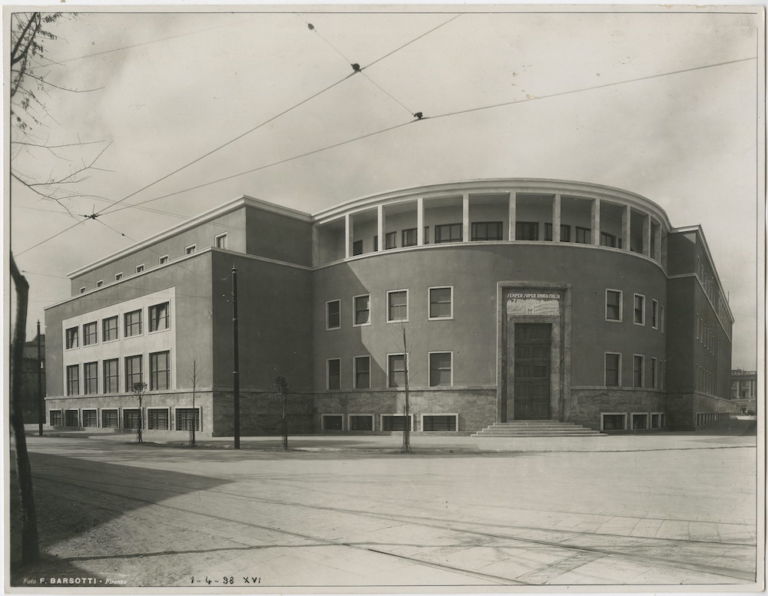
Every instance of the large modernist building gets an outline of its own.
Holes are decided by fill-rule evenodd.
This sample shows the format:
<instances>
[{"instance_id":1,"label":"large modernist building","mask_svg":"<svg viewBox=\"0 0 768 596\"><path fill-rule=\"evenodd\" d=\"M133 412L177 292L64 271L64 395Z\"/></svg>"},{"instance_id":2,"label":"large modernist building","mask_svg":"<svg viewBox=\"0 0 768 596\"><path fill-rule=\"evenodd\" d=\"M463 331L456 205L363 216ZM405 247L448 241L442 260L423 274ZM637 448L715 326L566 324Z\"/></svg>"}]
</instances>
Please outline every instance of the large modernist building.
<instances>
[{"instance_id":1,"label":"large modernist building","mask_svg":"<svg viewBox=\"0 0 768 596\"><path fill-rule=\"evenodd\" d=\"M632 192L589 183L531 179L492 179L413 188L350 201L312 215L244 196L71 273L72 296L46 310L47 412L50 425L133 428L141 417L144 429L185 430L195 423L201 432L224 436L233 433L233 341L232 268L237 268L242 433L273 433L279 428L280 399L275 392L276 376L288 380L290 432L375 432L401 429L407 422L415 432L476 431L498 422L529 420L570 421L599 430L695 429L730 411L731 334L733 318L700 226L674 228L660 206ZM403 418L406 370L410 389L409 419ZM146 383L140 412L134 385Z\"/></svg>"}]
</instances>

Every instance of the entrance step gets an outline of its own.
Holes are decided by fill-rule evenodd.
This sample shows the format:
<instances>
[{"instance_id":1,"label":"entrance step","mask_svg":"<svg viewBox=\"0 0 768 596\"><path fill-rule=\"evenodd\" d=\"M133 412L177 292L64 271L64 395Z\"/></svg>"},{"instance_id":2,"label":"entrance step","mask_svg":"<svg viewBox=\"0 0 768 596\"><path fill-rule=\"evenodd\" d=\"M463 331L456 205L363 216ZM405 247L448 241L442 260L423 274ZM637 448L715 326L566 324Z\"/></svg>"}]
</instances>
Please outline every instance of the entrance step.
<instances>
[{"instance_id":1,"label":"entrance step","mask_svg":"<svg viewBox=\"0 0 768 596\"><path fill-rule=\"evenodd\" d=\"M549 437L572 436L605 436L600 432L574 423L551 420L523 420L501 423L495 423L470 436L477 437Z\"/></svg>"}]
</instances>

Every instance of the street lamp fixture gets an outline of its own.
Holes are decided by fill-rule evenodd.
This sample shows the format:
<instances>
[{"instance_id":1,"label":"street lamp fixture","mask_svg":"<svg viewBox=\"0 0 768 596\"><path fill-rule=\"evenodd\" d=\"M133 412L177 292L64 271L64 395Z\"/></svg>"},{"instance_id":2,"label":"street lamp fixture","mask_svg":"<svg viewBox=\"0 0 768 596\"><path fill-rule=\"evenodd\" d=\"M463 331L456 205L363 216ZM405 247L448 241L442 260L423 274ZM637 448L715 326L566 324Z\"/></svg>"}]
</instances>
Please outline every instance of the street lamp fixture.
<instances>
[{"instance_id":1,"label":"street lamp fixture","mask_svg":"<svg viewBox=\"0 0 768 596\"><path fill-rule=\"evenodd\" d=\"M138 405L139 413L138 417L137 434L137 440L139 444L143 443L142 430L143 423L142 406L142 400L144 391L146 390L147 384L143 382L137 382L133 384L133 392L137 395L138 401Z\"/></svg>"}]
</instances>

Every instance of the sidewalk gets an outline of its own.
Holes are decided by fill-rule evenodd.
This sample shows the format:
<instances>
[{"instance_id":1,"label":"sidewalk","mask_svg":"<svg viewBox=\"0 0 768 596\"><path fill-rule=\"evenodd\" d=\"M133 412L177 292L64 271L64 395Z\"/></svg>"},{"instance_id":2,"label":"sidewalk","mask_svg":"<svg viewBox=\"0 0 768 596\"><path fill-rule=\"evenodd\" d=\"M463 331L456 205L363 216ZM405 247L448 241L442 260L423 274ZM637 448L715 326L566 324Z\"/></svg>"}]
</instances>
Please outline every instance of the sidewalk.
<instances>
[{"instance_id":1,"label":"sidewalk","mask_svg":"<svg viewBox=\"0 0 768 596\"><path fill-rule=\"evenodd\" d=\"M610 452L734 448L755 447L757 443L756 435L710 434L699 432L663 432L655 433L604 435L579 437L525 437L521 438L485 437L474 437L463 435L430 435L415 433L411 435L411 446L414 453L474 454L504 452ZM289 450L309 452L363 452L396 453L402 450L402 433L391 434L331 435L303 435L289 436ZM113 443L131 444L137 442L135 433L92 431L44 430L44 437L82 438ZM188 433L161 431L144 431L144 442L148 445L182 448L190 446ZM241 436L241 448L265 451L282 451L282 438L278 436ZM197 449L233 449L233 437L197 437L196 444Z\"/></svg>"}]
</instances>

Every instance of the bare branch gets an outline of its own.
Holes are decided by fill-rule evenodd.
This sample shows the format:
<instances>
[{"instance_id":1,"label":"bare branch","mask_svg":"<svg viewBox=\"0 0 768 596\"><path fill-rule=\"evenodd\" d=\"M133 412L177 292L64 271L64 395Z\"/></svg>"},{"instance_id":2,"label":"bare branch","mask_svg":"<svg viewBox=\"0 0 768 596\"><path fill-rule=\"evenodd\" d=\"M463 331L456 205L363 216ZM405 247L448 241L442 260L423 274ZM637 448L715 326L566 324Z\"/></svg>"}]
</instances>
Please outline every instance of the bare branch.
<instances>
[{"instance_id":1,"label":"bare branch","mask_svg":"<svg viewBox=\"0 0 768 596\"><path fill-rule=\"evenodd\" d=\"M38 190L15 174L16 173L11 172L11 177L19 182L33 192L44 199L51 200L55 202L65 210L70 217L77 219L68 207L63 203L61 199L50 194L45 193Z\"/></svg>"},{"instance_id":2,"label":"bare branch","mask_svg":"<svg viewBox=\"0 0 768 596\"><path fill-rule=\"evenodd\" d=\"M34 75L29 72L23 72L12 69L11 72L19 75L19 78L26 77L36 80L43 84L47 85L60 90L76 93L86 93L100 91L104 89L103 87L88 89L78 89L60 86L53 83L40 76Z\"/></svg>"}]
</instances>

